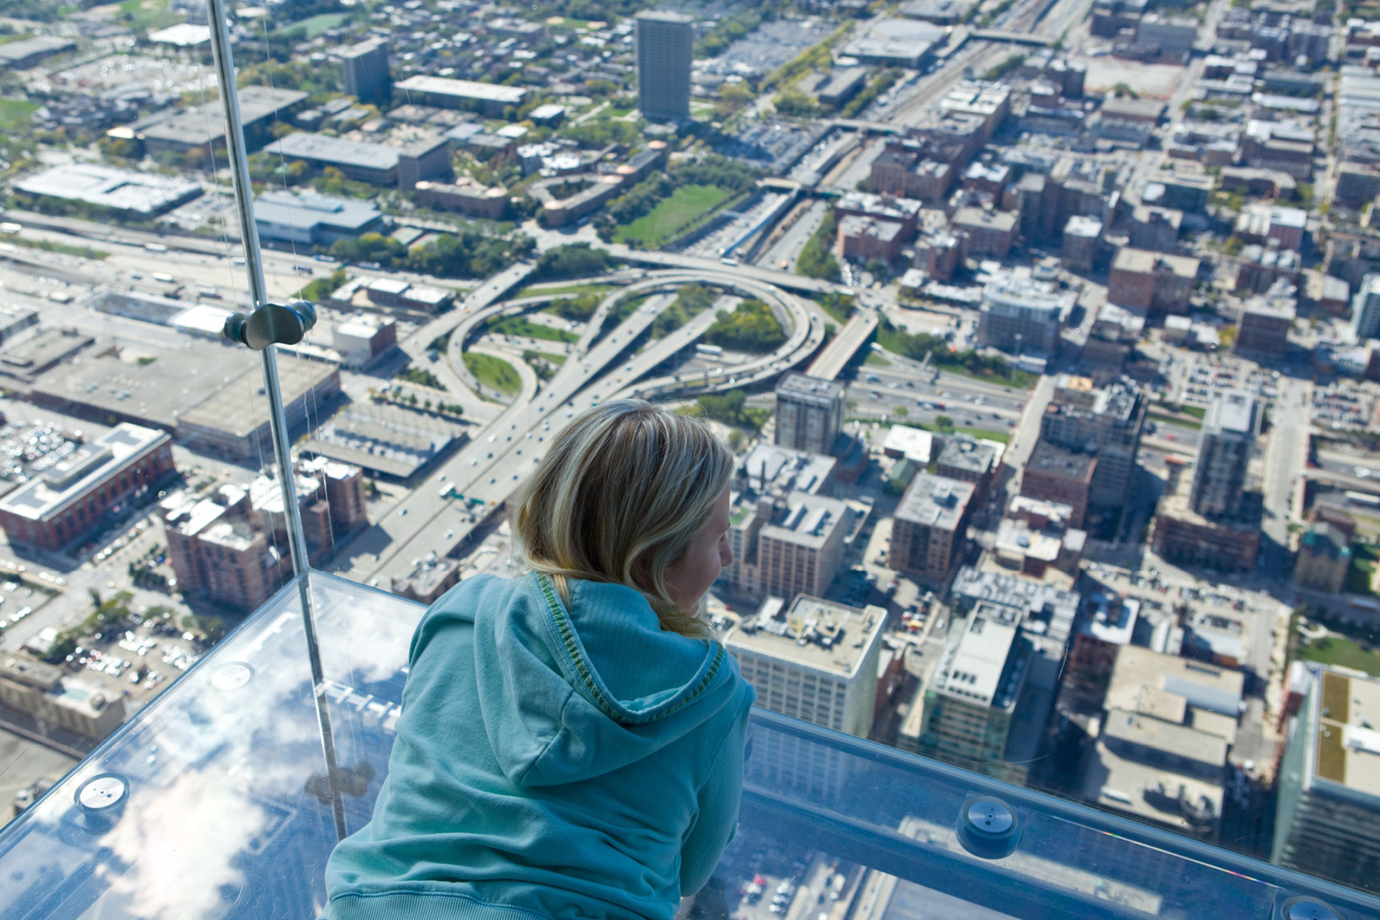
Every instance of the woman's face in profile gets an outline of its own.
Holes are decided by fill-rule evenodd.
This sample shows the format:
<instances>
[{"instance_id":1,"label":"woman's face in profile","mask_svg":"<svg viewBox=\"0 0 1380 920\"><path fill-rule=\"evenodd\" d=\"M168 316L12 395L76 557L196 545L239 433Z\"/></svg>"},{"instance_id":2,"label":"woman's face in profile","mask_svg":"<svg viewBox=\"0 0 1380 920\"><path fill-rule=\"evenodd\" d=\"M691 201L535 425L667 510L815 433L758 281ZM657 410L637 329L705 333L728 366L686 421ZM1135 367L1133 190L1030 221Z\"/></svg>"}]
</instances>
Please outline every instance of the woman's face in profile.
<instances>
[{"instance_id":1,"label":"woman's face in profile","mask_svg":"<svg viewBox=\"0 0 1380 920\"><path fill-rule=\"evenodd\" d=\"M685 555L667 569L664 578L671 596L679 609L685 612L693 612L701 599L717 578L723 568L731 564L734 558L727 537L730 524L729 490L725 488L716 502L705 524L693 537Z\"/></svg>"}]
</instances>

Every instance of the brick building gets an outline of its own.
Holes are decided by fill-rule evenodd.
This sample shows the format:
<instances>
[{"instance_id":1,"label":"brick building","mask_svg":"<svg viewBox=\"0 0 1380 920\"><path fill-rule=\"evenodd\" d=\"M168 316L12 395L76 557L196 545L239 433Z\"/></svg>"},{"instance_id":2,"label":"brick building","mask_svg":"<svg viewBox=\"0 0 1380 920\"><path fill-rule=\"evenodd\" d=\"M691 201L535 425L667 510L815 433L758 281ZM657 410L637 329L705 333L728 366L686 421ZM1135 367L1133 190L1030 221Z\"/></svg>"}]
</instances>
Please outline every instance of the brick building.
<instances>
[{"instance_id":1,"label":"brick building","mask_svg":"<svg viewBox=\"0 0 1380 920\"><path fill-rule=\"evenodd\" d=\"M157 485L175 474L171 439L166 433L141 426L124 423L75 451L72 455L0 498L0 524L10 541L57 551L105 524L107 517L145 499Z\"/></svg>"},{"instance_id":2,"label":"brick building","mask_svg":"<svg viewBox=\"0 0 1380 920\"><path fill-rule=\"evenodd\" d=\"M973 503L974 484L921 472L913 478L895 513L888 557L890 567L908 572L924 582L935 584L944 582L966 549L966 531Z\"/></svg>"},{"instance_id":3,"label":"brick building","mask_svg":"<svg viewBox=\"0 0 1380 920\"><path fill-rule=\"evenodd\" d=\"M1199 259L1125 247L1119 250L1113 260L1108 285L1108 299L1115 304L1150 314L1183 313L1187 311L1191 291L1199 269Z\"/></svg>"},{"instance_id":4,"label":"brick building","mask_svg":"<svg viewBox=\"0 0 1380 920\"><path fill-rule=\"evenodd\" d=\"M1020 495L1066 505L1070 508L1068 523L1070 527L1082 529L1090 502L1093 478L1097 463L1096 457L1062 448L1042 438L1036 444L1022 474Z\"/></svg>"}]
</instances>

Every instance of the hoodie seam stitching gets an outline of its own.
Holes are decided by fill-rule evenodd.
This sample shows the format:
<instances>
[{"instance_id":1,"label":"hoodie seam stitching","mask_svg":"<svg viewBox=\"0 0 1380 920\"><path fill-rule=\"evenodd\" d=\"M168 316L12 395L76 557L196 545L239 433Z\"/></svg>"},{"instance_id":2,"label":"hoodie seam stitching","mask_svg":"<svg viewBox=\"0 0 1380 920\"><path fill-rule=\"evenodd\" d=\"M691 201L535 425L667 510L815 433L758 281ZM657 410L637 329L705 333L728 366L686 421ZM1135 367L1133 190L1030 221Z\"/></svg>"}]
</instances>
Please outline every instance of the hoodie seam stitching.
<instances>
[{"instance_id":1,"label":"hoodie seam stitching","mask_svg":"<svg viewBox=\"0 0 1380 920\"><path fill-rule=\"evenodd\" d=\"M574 626L554 595L554 590L543 573L534 573L540 586L542 596L555 623L557 632L571 664L593 697L593 702L607 716L617 722L628 724L644 724L654 720L667 717L679 711L699 697L714 681L723 666L725 651L720 643L712 642L715 648L714 659L696 686L675 703L655 714L635 714L622 707L615 708L594 678L593 669L586 660L576 640Z\"/></svg>"},{"instance_id":2,"label":"hoodie seam stitching","mask_svg":"<svg viewBox=\"0 0 1380 920\"><path fill-rule=\"evenodd\" d=\"M573 637L573 625L552 595L552 589L547 579L538 573L537 578L545 603L555 622L557 631L572 666L593 697L594 704L609 717L617 721L620 717L592 677L590 668Z\"/></svg>"}]
</instances>

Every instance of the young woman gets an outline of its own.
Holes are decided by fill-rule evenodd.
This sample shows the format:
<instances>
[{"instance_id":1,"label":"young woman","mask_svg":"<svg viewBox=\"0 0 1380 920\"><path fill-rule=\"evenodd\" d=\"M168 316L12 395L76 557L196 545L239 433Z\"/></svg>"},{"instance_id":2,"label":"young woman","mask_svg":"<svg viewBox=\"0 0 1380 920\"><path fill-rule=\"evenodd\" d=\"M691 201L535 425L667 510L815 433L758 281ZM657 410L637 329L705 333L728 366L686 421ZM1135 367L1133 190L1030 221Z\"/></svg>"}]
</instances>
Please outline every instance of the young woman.
<instances>
[{"instance_id":1,"label":"young woman","mask_svg":"<svg viewBox=\"0 0 1380 920\"><path fill-rule=\"evenodd\" d=\"M604 404L581 415L558 437L512 504L515 545L530 572L515 581L480 575L453 588L426 613L414 634L397 738L371 823L335 847L327 867L327 919L346 920L461 918L671 920L682 897L702 888L734 832L740 796L747 717L756 695L696 613L698 603L732 555L728 545L730 454L703 423L632 400Z\"/></svg>"}]
</instances>

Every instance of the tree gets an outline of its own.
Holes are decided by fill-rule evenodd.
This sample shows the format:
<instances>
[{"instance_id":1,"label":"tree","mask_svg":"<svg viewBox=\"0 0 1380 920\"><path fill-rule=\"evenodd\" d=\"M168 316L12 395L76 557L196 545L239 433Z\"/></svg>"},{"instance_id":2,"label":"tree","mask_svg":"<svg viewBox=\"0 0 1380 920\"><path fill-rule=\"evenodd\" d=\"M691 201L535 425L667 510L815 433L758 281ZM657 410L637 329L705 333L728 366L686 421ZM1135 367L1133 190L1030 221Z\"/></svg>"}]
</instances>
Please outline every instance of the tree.
<instances>
[{"instance_id":1,"label":"tree","mask_svg":"<svg viewBox=\"0 0 1380 920\"><path fill-rule=\"evenodd\" d=\"M738 452L742 450L746 443L746 436L739 430L735 428L728 434L728 445L733 452Z\"/></svg>"},{"instance_id":2,"label":"tree","mask_svg":"<svg viewBox=\"0 0 1380 920\"><path fill-rule=\"evenodd\" d=\"M739 351L764 354L784 344L788 336L769 305L757 299L749 299L741 302L733 313L721 312L706 333L706 338L713 344Z\"/></svg>"}]
</instances>

